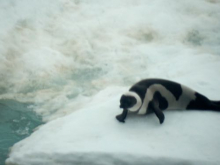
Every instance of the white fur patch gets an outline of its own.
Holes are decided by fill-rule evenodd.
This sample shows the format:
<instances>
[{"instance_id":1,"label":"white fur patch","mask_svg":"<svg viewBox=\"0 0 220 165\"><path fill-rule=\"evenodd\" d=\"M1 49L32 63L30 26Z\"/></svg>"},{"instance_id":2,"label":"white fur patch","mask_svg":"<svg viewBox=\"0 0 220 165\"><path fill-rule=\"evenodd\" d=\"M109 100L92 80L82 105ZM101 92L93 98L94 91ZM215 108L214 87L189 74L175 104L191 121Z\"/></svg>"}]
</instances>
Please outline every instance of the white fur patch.
<instances>
[{"instance_id":1,"label":"white fur patch","mask_svg":"<svg viewBox=\"0 0 220 165\"><path fill-rule=\"evenodd\" d=\"M174 102L176 100L173 94L163 86L159 84L156 84L152 85L147 89L144 100L143 104L141 108L138 113L139 114L146 114L147 112L148 107L150 100L151 102L156 91L160 92L160 94L164 97L165 97L168 102L168 106L172 104L172 102Z\"/></svg>"},{"instance_id":2,"label":"white fur patch","mask_svg":"<svg viewBox=\"0 0 220 165\"><path fill-rule=\"evenodd\" d=\"M159 84L156 84L152 85L147 89L143 103L138 113L139 114L146 114L150 101L152 101L153 97L155 93L156 92L160 92L161 95L166 99L168 103L168 108L166 109L185 109L189 103L191 101L195 99L195 92L192 90L184 86L181 86L183 91L183 92L178 101L176 99L172 93L167 89L163 86Z\"/></svg>"},{"instance_id":3,"label":"white fur patch","mask_svg":"<svg viewBox=\"0 0 220 165\"><path fill-rule=\"evenodd\" d=\"M128 111L135 112L141 107L142 103L140 96L136 93L131 91L128 92L123 94L123 95L128 96L133 96L136 100L137 101L135 105L132 107L127 109L130 110Z\"/></svg>"},{"instance_id":4,"label":"white fur patch","mask_svg":"<svg viewBox=\"0 0 220 165\"><path fill-rule=\"evenodd\" d=\"M183 92L179 99L171 105L170 105L169 109L185 109L191 101L196 99L195 91L185 86L181 85L181 87L183 91Z\"/></svg>"}]
</instances>

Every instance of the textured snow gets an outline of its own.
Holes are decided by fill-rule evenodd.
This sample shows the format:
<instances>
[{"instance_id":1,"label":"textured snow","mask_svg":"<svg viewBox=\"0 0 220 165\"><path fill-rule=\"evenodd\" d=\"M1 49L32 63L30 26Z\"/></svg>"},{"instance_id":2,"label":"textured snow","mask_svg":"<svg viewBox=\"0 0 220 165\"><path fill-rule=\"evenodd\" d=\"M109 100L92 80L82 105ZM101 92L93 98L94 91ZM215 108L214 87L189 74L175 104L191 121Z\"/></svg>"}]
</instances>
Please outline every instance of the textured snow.
<instances>
[{"instance_id":1,"label":"textured snow","mask_svg":"<svg viewBox=\"0 0 220 165\"><path fill-rule=\"evenodd\" d=\"M41 127L29 137L15 145L9 159L7 161L8 164L23 164L21 165L50 164L62 165L71 164L81 164L86 165L95 164L99 165L112 164L179 164L219 164L220 160L219 156L220 146L219 140L220 136L219 128L220 122L220 116L218 112L182 111L169 111L165 112L166 119L164 124L160 125L158 120L155 115L143 116L137 116L129 114L125 123L120 123L115 119L115 115L119 113L118 102L121 93L126 88L108 87L89 101L85 107L67 116L52 121Z\"/></svg>"},{"instance_id":2,"label":"textured snow","mask_svg":"<svg viewBox=\"0 0 220 165\"><path fill-rule=\"evenodd\" d=\"M35 102L32 107L37 114L41 115L47 124L43 125L29 137L18 143L12 148L7 164L25 165L48 164L142 164L148 163L153 164L219 164L220 143L219 132L219 114L215 112L183 111L165 112L166 118L164 125L160 125L154 115L143 117L129 116L125 124L118 123L114 117L121 112L118 106L120 95L124 92L134 83L145 78L164 78L177 81L205 95L211 99L219 100L220 68L220 2L216 0L190 0L180 1L168 0L164 1L156 0L113 0L109 1L95 0L31 0L9 0L0 2L0 8L0 99L12 99L21 102Z\"/></svg>"},{"instance_id":3,"label":"textured snow","mask_svg":"<svg viewBox=\"0 0 220 165\"><path fill-rule=\"evenodd\" d=\"M0 86L0 99L15 99L22 102L35 102L34 110L43 117L45 122L70 113L74 109L67 106L75 102L77 97L91 96L110 85L117 85L121 86L130 85L141 79L149 77L158 77L176 80L181 79L188 84L193 85L199 82L208 86L214 86L220 83L216 80L211 79L210 75L214 72L219 73L219 56L220 52L219 43L220 33L219 10L220 6L219 1L212 0L178 1L169 0L165 1L135 0L114 0L110 2L98 0L46 0L12 0L0 2L0 18L2 22L0 26L0 75L1 79ZM187 79L192 79L193 83L185 81Z\"/></svg>"}]
</instances>

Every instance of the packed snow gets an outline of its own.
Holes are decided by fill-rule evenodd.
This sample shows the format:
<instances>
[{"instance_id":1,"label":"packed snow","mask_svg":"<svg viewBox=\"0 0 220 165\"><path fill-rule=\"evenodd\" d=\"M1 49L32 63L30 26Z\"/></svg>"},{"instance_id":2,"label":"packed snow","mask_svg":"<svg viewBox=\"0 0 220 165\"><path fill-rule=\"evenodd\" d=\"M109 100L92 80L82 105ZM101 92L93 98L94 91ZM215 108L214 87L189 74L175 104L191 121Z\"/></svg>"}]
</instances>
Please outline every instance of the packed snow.
<instances>
[{"instance_id":1,"label":"packed snow","mask_svg":"<svg viewBox=\"0 0 220 165\"><path fill-rule=\"evenodd\" d=\"M21 102L29 102L34 103L30 108L40 115L46 123L40 127L29 137L12 146L6 165L69 164L158 164L220 164L220 127L220 114L216 112L186 111L165 111L166 118L164 124L160 125L155 115L143 116L130 115L124 124L118 122L114 117L121 112L119 108L119 97L134 83L145 78L165 78L179 82L205 95L212 100L220 100L219 76L220 70L220 0L191 0L180 1L168 0L164 1L156 0L113 0L109 1L93 0L31 0L12 0L0 2L0 78L0 99L11 99Z\"/></svg>"},{"instance_id":2,"label":"packed snow","mask_svg":"<svg viewBox=\"0 0 220 165\"><path fill-rule=\"evenodd\" d=\"M219 142L220 134L219 129L220 121L218 112L202 112L198 111L182 112L177 111L169 112L165 112L166 119L162 126L155 115L143 116L137 116L129 114L125 123L120 123L115 119L115 115L120 113L118 106L118 101L120 97L120 93L124 92L125 88L113 87L108 87L87 102L85 108L79 110L67 116L52 121L41 127L27 139L18 143L13 147L13 151L8 160L8 164L13 164L12 162L24 165L39 164L55 164L59 165L68 164L98 165L119 164L135 164L139 165L144 164L207 164L220 164L219 153L220 144Z\"/></svg>"}]
</instances>

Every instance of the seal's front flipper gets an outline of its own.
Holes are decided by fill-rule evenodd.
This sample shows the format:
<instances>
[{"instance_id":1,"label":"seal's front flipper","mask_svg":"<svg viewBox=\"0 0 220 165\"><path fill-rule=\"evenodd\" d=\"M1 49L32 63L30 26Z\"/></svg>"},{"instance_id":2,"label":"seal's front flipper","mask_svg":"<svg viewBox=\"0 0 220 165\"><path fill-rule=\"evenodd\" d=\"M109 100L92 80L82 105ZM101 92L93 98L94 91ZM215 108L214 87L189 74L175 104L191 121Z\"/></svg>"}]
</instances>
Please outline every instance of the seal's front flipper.
<instances>
[{"instance_id":1,"label":"seal's front flipper","mask_svg":"<svg viewBox=\"0 0 220 165\"><path fill-rule=\"evenodd\" d=\"M164 121L165 117L162 111L159 107L159 103L157 99L156 99L154 100L153 100L152 104L153 102L153 110L156 115L158 118L160 122L161 125Z\"/></svg>"},{"instance_id":2,"label":"seal's front flipper","mask_svg":"<svg viewBox=\"0 0 220 165\"><path fill-rule=\"evenodd\" d=\"M116 116L116 119L120 122L125 122L125 120L127 116L128 110L126 109L124 109L122 113L122 114Z\"/></svg>"},{"instance_id":3,"label":"seal's front flipper","mask_svg":"<svg viewBox=\"0 0 220 165\"><path fill-rule=\"evenodd\" d=\"M154 111L160 122L161 125L164 121L165 117L163 113L160 109L154 109Z\"/></svg>"}]
</instances>

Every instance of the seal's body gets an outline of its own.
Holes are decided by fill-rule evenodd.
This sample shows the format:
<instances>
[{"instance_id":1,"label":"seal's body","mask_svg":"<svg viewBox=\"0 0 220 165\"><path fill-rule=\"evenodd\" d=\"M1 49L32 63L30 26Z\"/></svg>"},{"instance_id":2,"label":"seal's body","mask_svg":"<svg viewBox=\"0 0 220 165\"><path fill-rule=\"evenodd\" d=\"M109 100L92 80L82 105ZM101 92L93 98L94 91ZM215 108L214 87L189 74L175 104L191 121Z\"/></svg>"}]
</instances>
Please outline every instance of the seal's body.
<instances>
[{"instance_id":1,"label":"seal's body","mask_svg":"<svg viewBox=\"0 0 220 165\"><path fill-rule=\"evenodd\" d=\"M168 109L188 109L211 110L220 111L220 101L212 101L195 91L185 86L175 82L161 79L145 79L135 84L130 88L128 92L122 95L120 102L120 108L123 108L124 110L122 114L116 117L120 122L124 122L128 110L132 112L136 112L138 114L148 114L154 112L160 120L160 123L163 123L164 119L164 115L162 111Z\"/></svg>"}]
</instances>

